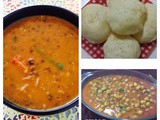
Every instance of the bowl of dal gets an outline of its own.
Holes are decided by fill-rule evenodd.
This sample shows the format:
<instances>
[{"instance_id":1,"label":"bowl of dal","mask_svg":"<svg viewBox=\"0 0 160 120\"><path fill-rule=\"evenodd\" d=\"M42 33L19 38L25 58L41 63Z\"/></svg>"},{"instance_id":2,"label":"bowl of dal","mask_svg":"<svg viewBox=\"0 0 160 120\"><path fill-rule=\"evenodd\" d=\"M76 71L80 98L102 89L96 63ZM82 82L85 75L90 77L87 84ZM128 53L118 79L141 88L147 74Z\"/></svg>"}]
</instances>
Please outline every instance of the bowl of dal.
<instances>
[{"instance_id":1,"label":"bowl of dal","mask_svg":"<svg viewBox=\"0 0 160 120\"><path fill-rule=\"evenodd\" d=\"M45 5L40 5L36 6L32 6L20 9L13 12L4 17L4 46L3 44L4 56L3 58L4 62L4 72L3 70L4 76L3 81L4 85L3 92L4 98L4 104L15 110L25 113L35 115L47 115L62 112L78 104L78 16L70 11L58 7Z\"/></svg>"}]
</instances>

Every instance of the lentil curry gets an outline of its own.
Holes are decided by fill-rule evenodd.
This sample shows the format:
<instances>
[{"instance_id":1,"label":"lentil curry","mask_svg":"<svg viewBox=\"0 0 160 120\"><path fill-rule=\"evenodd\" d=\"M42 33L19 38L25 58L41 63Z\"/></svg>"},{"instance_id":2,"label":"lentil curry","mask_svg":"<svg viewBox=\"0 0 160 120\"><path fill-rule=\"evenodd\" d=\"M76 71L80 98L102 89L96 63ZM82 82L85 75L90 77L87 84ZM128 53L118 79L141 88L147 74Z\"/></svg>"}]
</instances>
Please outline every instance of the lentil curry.
<instances>
[{"instance_id":1,"label":"lentil curry","mask_svg":"<svg viewBox=\"0 0 160 120\"><path fill-rule=\"evenodd\" d=\"M99 112L108 116L111 116L119 118L126 118L130 119L145 118L151 116L156 115L157 108L156 107L157 103L156 98L156 88L149 83L142 80L138 78L132 76L120 75L111 75L107 76L99 77L90 81L85 86L83 90L83 101L92 108Z\"/></svg>"},{"instance_id":2,"label":"lentil curry","mask_svg":"<svg viewBox=\"0 0 160 120\"><path fill-rule=\"evenodd\" d=\"M75 98L78 94L78 32L77 28L70 23L62 19L56 17L48 16L33 16L26 18L22 19L14 23L4 30L4 97L10 101L20 106L33 109L45 109L54 108L65 104Z\"/></svg>"}]
</instances>

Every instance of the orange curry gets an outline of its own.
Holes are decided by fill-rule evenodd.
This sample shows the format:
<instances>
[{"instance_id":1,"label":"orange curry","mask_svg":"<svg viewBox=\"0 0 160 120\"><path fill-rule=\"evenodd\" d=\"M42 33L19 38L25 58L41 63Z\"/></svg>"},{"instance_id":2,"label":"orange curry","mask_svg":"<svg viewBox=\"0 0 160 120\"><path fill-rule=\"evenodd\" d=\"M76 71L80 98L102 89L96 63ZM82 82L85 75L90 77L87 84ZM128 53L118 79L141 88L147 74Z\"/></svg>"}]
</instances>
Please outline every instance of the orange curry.
<instances>
[{"instance_id":1,"label":"orange curry","mask_svg":"<svg viewBox=\"0 0 160 120\"><path fill-rule=\"evenodd\" d=\"M4 97L10 101L18 105L26 108L37 109L45 109L54 108L65 104L75 98L78 94L78 32L77 28L70 23L62 19L56 17L46 16L34 16L25 18L14 23L4 30Z\"/></svg>"}]
</instances>

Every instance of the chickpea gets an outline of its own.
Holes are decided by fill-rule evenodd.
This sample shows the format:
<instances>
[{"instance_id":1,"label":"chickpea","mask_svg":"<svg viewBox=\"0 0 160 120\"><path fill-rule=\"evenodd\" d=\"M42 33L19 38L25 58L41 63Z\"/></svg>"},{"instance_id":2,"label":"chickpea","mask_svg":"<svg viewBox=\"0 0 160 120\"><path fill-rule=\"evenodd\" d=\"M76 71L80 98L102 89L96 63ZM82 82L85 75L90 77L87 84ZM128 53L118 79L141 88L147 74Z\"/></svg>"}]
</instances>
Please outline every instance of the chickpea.
<instances>
[{"instance_id":1,"label":"chickpea","mask_svg":"<svg viewBox=\"0 0 160 120\"><path fill-rule=\"evenodd\" d=\"M149 101L149 98L147 97L144 98L145 101Z\"/></svg>"},{"instance_id":2,"label":"chickpea","mask_svg":"<svg viewBox=\"0 0 160 120\"><path fill-rule=\"evenodd\" d=\"M120 113L118 113L117 115L118 119L122 114Z\"/></svg>"},{"instance_id":3,"label":"chickpea","mask_svg":"<svg viewBox=\"0 0 160 120\"><path fill-rule=\"evenodd\" d=\"M134 90L131 92L135 93L137 91Z\"/></svg>"},{"instance_id":4,"label":"chickpea","mask_svg":"<svg viewBox=\"0 0 160 120\"><path fill-rule=\"evenodd\" d=\"M147 92L151 92L151 90L149 89L147 89Z\"/></svg>"},{"instance_id":5,"label":"chickpea","mask_svg":"<svg viewBox=\"0 0 160 120\"><path fill-rule=\"evenodd\" d=\"M142 88L140 89L144 89L144 86L143 85L139 86Z\"/></svg>"},{"instance_id":6,"label":"chickpea","mask_svg":"<svg viewBox=\"0 0 160 120\"><path fill-rule=\"evenodd\" d=\"M94 87L98 84L95 83L97 82L93 83L93 87Z\"/></svg>"},{"instance_id":7,"label":"chickpea","mask_svg":"<svg viewBox=\"0 0 160 120\"><path fill-rule=\"evenodd\" d=\"M127 107L126 110L129 111L132 109L129 107Z\"/></svg>"},{"instance_id":8,"label":"chickpea","mask_svg":"<svg viewBox=\"0 0 160 120\"><path fill-rule=\"evenodd\" d=\"M142 87L139 86L137 86L136 89L138 90Z\"/></svg>"},{"instance_id":9,"label":"chickpea","mask_svg":"<svg viewBox=\"0 0 160 120\"><path fill-rule=\"evenodd\" d=\"M131 106L134 106L136 104L132 103L131 102Z\"/></svg>"},{"instance_id":10,"label":"chickpea","mask_svg":"<svg viewBox=\"0 0 160 120\"><path fill-rule=\"evenodd\" d=\"M116 81L118 79L115 77L114 76L113 81Z\"/></svg>"},{"instance_id":11,"label":"chickpea","mask_svg":"<svg viewBox=\"0 0 160 120\"><path fill-rule=\"evenodd\" d=\"M152 105L150 108L151 109L153 109Z\"/></svg>"},{"instance_id":12,"label":"chickpea","mask_svg":"<svg viewBox=\"0 0 160 120\"><path fill-rule=\"evenodd\" d=\"M145 104L146 102L147 101L141 100L141 104Z\"/></svg>"},{"instance_id":13,"label":"chickpea","mask_svg":"<svg viewBox=\"0 0 160 120\"><path fill-rule=\"evenodd\" d=\"M152 86L150 89L151 90L152 90L156 89Z\"/></svg>"},{"instance_id":14,"label":"chickpea","mask_svg":"<svg viewBox=\"0 0 160 120\"><path fill-rule=\"evenodd\" d=\"M136 87L138 85L135 81L134 86Z\"/></svg>"},{"instance_id":15,"label":"chickpea","mask_svg":"<svg viewBox=\"0 0 160 120\"><path fill-rule=\"evenodd\" d=\"M151 97L153 95L150 94L147 96Z\"/></svg>"},{"instance_id":16,"label":"chickpea","mask_svg":"<svg viewBox=\"0 0 160 120\"><path fill-rule=\"evenodd\" d=\"M100 89L99 88L98 93L102 93L102 90Z\"/></svg>"},{"instance_id":17,"label":"chickpea","mask_svg":"<svg viewBox=\"0 0 160 120\"><path fill-rule=\"evenodd\" d=\"M144 93L147 91L145 90L141 91Z\"/></svg>"},{"instance_id":18,"label":"chickpea","mask_svg":"<svg viewBox=\"0 0 160 120\"><path fill-rule=\"evenodd\" d=\"M141 108L146 108L146 105L142 104L144 105L141 105Z\"/></svg>"},{"instance_id":19,"label":"chickpea","mask_svg":"<svg viewBox=\"0 0 160 120\"><path fill-rule=\"evenodd\" d=\"M152 95L156 94L154 93L156 92L151 92Z\"/></svg>"},{"instance_id":20,"label":"chickpea","mask_svg":"<svg viewBox=\"0 0 160 120\"><path fill-rule=\"evenodd\" d=\"M115 105L118 107L121 105L117 104Z\"/></svg>"},{"instance_id":21,"label":"chickpea","mask_svg":"<svg viewBox=\"0 0 160 120\"><path fill-rule=\"evenodd\" d=\"M107 102L104 103L105 107L106 106L110 104Z\"/></svg>"},{"instance_id":22,"label":"chickpea","mask_svg":"<svg viewBox=\"0 0 160 120\"><path fill-rule=\"evenodd\" d=\"M151 97L150 102L154 102L154 101Z\"/></svg>"},{"instance_id":23,"label":"chickpea","mask_svg":"<svg viewBox=\"0 0 160 120\"><path fill-rule=\"evenodd\" d=\"M126 100L126 97L123 97L122 100Z\"/></svg>"},{"instance_id":24,"label":"chickpea","mask_svg":"<svg viewBox=\"0 0 160 120\"><path fill-rule=\"evenodd\" d=\"M98 102L100 100L97 96L96 99Z\"/></svg>"},{"instance_id":25,"label":"chickpea","mask_svg":"<svg viewBox=\"0 0 160 120\"><path fill-rule=\"evenodd\" d=\"M149 101L148 103L147 101L146 106L150 106L151 105Z\"/></svg>"},{"instance_id":26,"label":"chickpea","mask_svg":"<svg viewBox=\"0 0 160 120\"><path fill-rule=\"evenodd\" d=\"M89 84L92 85L93 83L93 81L90 81Z\"/></svg>"},{"instance_id":27,"label":"chickpea","mask_svg":"<svg viewBox=\"0 0 160 120\"><path fill-rule=\"evenodd\" d=\"M129 87L133 87L133 84L130 84Z\"/></svg>"},{"instance_id":28,"label":"chickpea","mask_svg":"<svg viewBox=\"0 0 160 120\"><path fill-rule=\"evenodd\" d=\"M135 119L137 118L137 115L133 115L132 118Z\"/></svg>"},{"instance_id":29,"label":"chickpea","mask_svg":"<svg viewBox=\"0 0 160 120\"><path fill-rule=\"evenodd\" d=\"M136 101L135 97L134 99L133 97L132 101Z\"/></svg>"},{"instance_id":30,"label":"chickpea","mask_svg":"<svg viewBox=\"0 0 160 120\"><path fill-rule=\"evenodd\" d=\"M124 105L128 106L129 105L126 101L124 104Z\"/></svg>"},{"instance_id":31,"label":"chickpea","mask_svg":"<svg viewBox=\"0 0 160 120\"><path fill-rule=\"evenodd\" d=\"M140 97L142 95L138 94L137 97Z\"/></svg>"},{"instance_id":32,"label":"chickpea","mask_svg":"<svg viewBox=\"0 0 160 120\"><path fill-rule=\"evenodd\" d=\"M130 101L129 98L125 98L127 99L124 101L129 102Z\"/></svg>"},{"instance_id":33,"label":"chickpea","mask_svg":"<svg viewBox=\"0 0 160 120\"><path fill-rule=\"evenodd\" d=\"M114 94L114 96L116 99L118 95L116 94Z\"/></svg>"},{"instance_id":34,"label":"chickpea","mask_svg":"<svg viewBox=\"0 0 160 120\"><path fill-rule=\"evenodd\" d=\"M115 106L113 105L111 105L111 109L114 109Z\"/></svg>"},{"instance_id":35,"label":"chickpea","mask_svg":"<svg viewBox=\"0 0 160 120\"><path fill-rule=\"evenodd\" d=\"M121 95L119 95L118 98L120 99L124 96Z\"/></svg>"},{"instance_id":36,"label":"chickpea","mask_svg":"<svg viewBox=\"0 0 160 120\"><path fill-rule=\"evenodd\" d=\"M137 107L135 108L139 107L139 103L135 103L134 107Z\"/></svg>"},{"instance_id":37,"label":"chickpea","mask_svg":"<svg viewBox=\"0 0 160 120\"><path fill-rule=\"evenodd\" d=\"M143 111L142 110L138 110L138 114L143 114Z\"/></svg>"},{"instance_id":38,"label":"chickpea","mask_svg":"<svg viewBox=\"0 0 160 120\"><path fill-rule=\"evenodd\" d=\"M146 108L145 111L149 111L149 108Z\"/></svg>"},{"instance_id":39,"label":"chickpea","mask_svg":"<svg viewBox=\"0 0 160 120\"><path fill-rule=\"evenodd\" d=\"M109 95L112 91L111 90L107 90L107 92Z\"/></svg>"},{"instance_id":40,"label":"chickpea","mask_svg":"<svg viewBox=\"0 0 160 120\"><path fill-rule=\"evenodd\" d=\"M127 82L129 79L126 78L124 81Z\"/></svg>"},{"instance_id":41,"label":"chickpea","mask_svg":"<svg viewBox=\"0 0 160 120\"><path fill-rule=\"evenodd\" d=\"M107 87L104 85L102 87L102 91L106 90Z\"/></svg>"},{"instance_id":42,"label":"chickpea","mask_svg":"<svg viewBox=\"0 0 160 120\"><path fill-rule=\"evenodd\" d=\"M98 109L99 112L102 112L103 110L100 106Z\"/></svg>"}]
</instances>

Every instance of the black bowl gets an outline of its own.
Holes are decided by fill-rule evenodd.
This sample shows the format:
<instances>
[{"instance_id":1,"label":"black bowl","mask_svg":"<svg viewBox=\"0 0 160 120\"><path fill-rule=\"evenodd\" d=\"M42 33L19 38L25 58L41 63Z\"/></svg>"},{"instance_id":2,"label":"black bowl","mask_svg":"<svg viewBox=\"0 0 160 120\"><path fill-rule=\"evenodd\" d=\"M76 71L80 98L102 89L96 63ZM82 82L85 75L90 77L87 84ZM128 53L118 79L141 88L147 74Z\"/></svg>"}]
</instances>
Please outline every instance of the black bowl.
<instances>
[{"instance_id":1,"label":"black bowl","mask_svg":"<svg viewBox=\"0 0 160 120\"><path fill-rule=\"evenodd\" d=\"M13 12L4 17L4 24L3 29L4 29L13 23L23 18L32 16L41 15L55 16L63 19L69 22L78 28L78 16L75 14L69 11L62 8L57 7L53 6L43 5L39 5L37 6L32 6L20 9ZM27 113L25 114L38 115L47 115L56 114L62 112L71 108L78 104L78 96L72 100L64 105L60 106L60 107L44 110L38 110L26 108L24 108L13 103L8 100L4 97L3 99L3 103L11 108L20 112Z\"/></svg>"}]
</instances>

